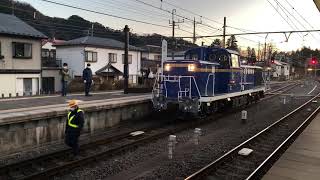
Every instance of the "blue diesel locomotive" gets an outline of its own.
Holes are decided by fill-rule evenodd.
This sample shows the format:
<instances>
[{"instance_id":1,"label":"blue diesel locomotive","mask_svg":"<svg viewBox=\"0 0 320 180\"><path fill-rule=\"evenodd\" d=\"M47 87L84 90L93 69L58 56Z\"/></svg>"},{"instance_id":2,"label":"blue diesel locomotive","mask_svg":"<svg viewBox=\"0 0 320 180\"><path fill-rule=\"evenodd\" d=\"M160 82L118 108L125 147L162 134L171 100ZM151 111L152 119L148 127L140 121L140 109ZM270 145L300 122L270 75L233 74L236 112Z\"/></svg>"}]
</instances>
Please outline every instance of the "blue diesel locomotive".
<instances>
[{"instance_id":1,"label":"blue diesel locomotive","mask_svg":"<svg viewBox=\"0 0 320 180\"><path fill-rule=\"evenodd\" d=\"M168 104L177 104L180 111L196 114L203 113L208 114L227 107L248 104L261 98L266 90L264 74L262 68L257 66L251 66L241 65L238 52L227 49L216 47L200 47L186 51L184 60L169 60L164 63L163 74L158 74L153 90L153 104L155 109L159 110L166 109Z\"/></svg>"}]
</instances>

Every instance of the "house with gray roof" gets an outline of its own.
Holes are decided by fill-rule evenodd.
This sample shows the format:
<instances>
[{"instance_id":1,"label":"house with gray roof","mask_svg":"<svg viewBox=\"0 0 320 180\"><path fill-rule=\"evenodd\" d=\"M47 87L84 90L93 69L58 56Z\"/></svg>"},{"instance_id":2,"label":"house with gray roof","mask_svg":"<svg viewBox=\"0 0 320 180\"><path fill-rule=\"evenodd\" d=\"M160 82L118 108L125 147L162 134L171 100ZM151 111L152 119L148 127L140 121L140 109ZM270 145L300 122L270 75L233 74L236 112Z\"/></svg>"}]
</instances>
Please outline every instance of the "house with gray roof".
<instances>
[{"instance_id":1,"label":"house with gray roof","mask_svg":"<svg viewBox=\"0 0 320 180\"><path fill-rule=\"evenodd\" d=\"M12 15L4 14L0 13L0 83L0 97L18 96L27 95L34 95L39 93L41 88L41 39L47 38L46 36L29 25L18 18Z\"/></svg>"},{"instance_id":2,"label":"house with gray roof","mask_svg":"<svg viewBox=\"0 0 320 180\"><path fill-rule=\"evenodd\" d=\"M56 45L56 54L57 58L61 59L63 63L67 63L70 69L73 76L82 76L83 70L89 62L91 64L91 68L93 75L97 75L106 77L109 79L121 79L123 74L124 64L124 43L113 39L90 36L83 37L67 41ZM129 83L137 83L137 78L141 73L141 53L142 49L134 46L129 45Z\"/></svg>"}]
</instances>

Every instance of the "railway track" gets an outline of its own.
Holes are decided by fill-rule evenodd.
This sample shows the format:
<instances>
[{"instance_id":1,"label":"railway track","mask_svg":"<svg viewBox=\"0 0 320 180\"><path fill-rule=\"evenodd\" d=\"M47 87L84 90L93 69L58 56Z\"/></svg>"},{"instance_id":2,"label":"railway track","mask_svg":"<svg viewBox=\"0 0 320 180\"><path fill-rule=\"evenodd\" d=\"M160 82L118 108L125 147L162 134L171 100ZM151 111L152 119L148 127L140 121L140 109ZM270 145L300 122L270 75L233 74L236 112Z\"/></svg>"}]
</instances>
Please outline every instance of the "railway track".
<instances>
[{"instance_id":1,"label":"railway track","mask_svg":"<svg viewBox=\"0 0 320 180\"><path fill-rule=\"evenodd\" d=\"M236 147L226 153L222 156L188 177L184 180L213 179L230 179L234 180L239 179L244 179L248 180L255 179L260 179L287 148L303 130L319 111L320 107L318 102L320 94L319 93L308 101L266 128L256 134ZM242 150L246 148L253 151L247 155L239 154L240 150Z\"/></svg>"},{"instance_id":2,"label":"railway track","mask_svg":"<svg viewBox=\"0 0 320 180\"><path fill-rule=\"evenodd\" d=\"M295 82L297 83L292 83L276 89L271 91L268 91L265 93L266 97L262 99L269 99L273 97L283 93L292 89L299 85L301 83Z\"/></svg>"},{"instance_id":3,"label":"railway track","mask_svg":"<svg viewBox=\"0 0 320 180\"><path fill-rule=\"evenodd\" d=\"M183 125L160 128L154 128L138 129L146 132L144 134L139 136L133 137L127 132L111 137L107 139L99 140L89 144L82 145L80 150L82 150L78 159L70 159L71 153L70 149L40 156L36 158L23 161L8 165L0 168L0 179L3 180L38 179L48 179L54 175L61 174L70 170L73 168L88 164L88 163L97 161L102 158L107 157L111 157L112 155L116 155L132 149L144 144L149 143L156 140L178 132L198 126L202 124L210 122L211 117L206 121L183 123ZM287 86L277 89L278 94L274 95L270 95L273 97L291 89L295 87L295 83ZM212 118L216 119L224 115L222 114L217 114Z\"/></svg>"}]
</instances>

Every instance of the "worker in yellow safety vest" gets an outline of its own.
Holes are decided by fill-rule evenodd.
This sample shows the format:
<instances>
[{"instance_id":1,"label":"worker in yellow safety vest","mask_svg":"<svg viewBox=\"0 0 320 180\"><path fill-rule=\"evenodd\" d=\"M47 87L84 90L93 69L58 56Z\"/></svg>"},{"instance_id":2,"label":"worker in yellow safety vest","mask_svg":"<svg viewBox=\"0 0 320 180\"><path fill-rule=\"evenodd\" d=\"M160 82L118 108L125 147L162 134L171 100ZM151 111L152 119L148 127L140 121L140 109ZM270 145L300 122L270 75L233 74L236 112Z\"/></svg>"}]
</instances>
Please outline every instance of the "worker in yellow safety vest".
<instances>
[{"instance_id":1,"label":"worker in yellow safety vest","mask_svg":"<svg viewBox=\"0 0 320 180\"><path fill-rule=\"evenodd\" d=\"M69 111L67 117L66 127L65 132L65 144L72 148L73 155L76 156L79 154L79 146L78 142L80 134L81 129L82 130L84 122L84 112L80 109L79 108L77 100L71 100L68 105L69 107Z\"/></svg>"}]
</instances>

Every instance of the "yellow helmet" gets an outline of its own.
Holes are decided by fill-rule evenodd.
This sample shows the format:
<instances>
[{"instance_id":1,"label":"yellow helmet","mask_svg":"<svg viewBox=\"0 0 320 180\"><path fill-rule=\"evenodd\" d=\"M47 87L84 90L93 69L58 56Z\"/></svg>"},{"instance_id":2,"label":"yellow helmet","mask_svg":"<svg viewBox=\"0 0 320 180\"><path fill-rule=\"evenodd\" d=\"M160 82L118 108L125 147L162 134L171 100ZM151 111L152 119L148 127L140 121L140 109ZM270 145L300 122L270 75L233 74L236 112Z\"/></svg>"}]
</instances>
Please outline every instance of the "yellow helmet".
<instances>
[{"instance_id":1,"label":"yellow helmet","mask_svg":"<svg viewBox=\"0 0 320 180\"><path fill-rule=\"evenodd\" d=\"M70 100L68 104L69 107L73 107L78 105L78 101L73 99L74 100Z\"/></svg>"}]
</instances>

